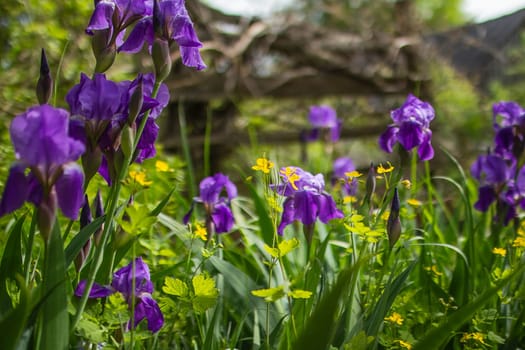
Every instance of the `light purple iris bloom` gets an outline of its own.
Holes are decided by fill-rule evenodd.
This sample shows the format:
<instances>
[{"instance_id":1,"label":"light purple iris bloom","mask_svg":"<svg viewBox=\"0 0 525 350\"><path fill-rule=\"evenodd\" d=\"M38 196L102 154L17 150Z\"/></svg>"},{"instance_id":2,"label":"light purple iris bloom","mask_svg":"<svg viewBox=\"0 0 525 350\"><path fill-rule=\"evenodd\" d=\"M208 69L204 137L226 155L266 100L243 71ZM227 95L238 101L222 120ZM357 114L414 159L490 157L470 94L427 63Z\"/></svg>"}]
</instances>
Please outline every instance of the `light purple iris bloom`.
<instances>
[{"instance_id":1,"label":"light purple iris bloom","mask_svg":"<svg viewBox=\"0 0 525 350\"><path fill-rule=\"evenodd\" d=\"M204 45L199 41L192 22L186 9L184 0L160 0L154 4L153 15L145 17L139 21L124 43L117 50L129 53L136 53L142 48L145 42L147 42L150 50L156 37L162 40L169 42L175 41L179 46L183 64L189 67L193 67L199 70L207 68L201 57L199 49ZM156 29L154 23L156 20L158 22Z\"/></svg>"},{"instance_id":2,"label":"light purple iris bloom","mask_svg":"<svg viewBox=\"0 0 525 350\"><path fill-rule=\"evenodd\" d=\"M430 129L430 122L434 119L435 115L433 107L428 103L420 100L412 94L409 94L404 104L399 108L391 112L391 117L394 122L379 138L379 145L385 152L392 153L395 142L399 142L405 150L410 151L417 146L419 159L424 161L432 159L434 155L434 151L431 142L432 133Z\"/></svg>"},{"instance_id":3,"label":"light purple iris bloom","mask_svg":"<svg viewBox=\"0 0 525 350\"><path fill-rule=\"evenodd\" d=\"M54 220L56 202L64 215L73 220L77 218L79 210L83 202L83 186L84 176L82 170L75 162L85 150L83 143L76 140L68 135L69 116L68 111L45 104L30 109L14 118L10 127L10 135L15 149L17 161L10 169L0 204L0 217L19 208L26 200L31 202L47 213L48 224L52 225ZM27 167L31 171L26 175Z\"/></svg>"},{"instance_id":4,"label":"light purple iris bloom","mask_svg":"<svg viewBox=\"0 0 525 350\"><path fill-rule=\"evenodd\" d=\"M131 310L133 299L133 293L135 298L134 317L134 328L144 319L147 320L149 330L154 333L160 330L163 325L164 321L163 315L157 303L152 297L153 289L153 285L151 281L149 268L143 261L141 257L135 258L135 268L133 274L133 262L115 272L110 286L104 286L94 283L88 298L103 298L118 292L122 294ZM87 282L83 279L78 285L75 291L75 295L79 297L83 295ZM128 322L128 329L132 327ZM136 281L133 285L133 277Z\"/></svg>"},{"instance_id":5,"label":"light purple iris bloom","mask_svg":"<svg viewBox=\"0 0 525 350\"><path fill-rule=\"evenodd\" d=\"M525 167L522 167L515 178L516 170L514 163L510 162L497 154L480 155L477 160L471 167L472 176L479 181L480 185L478 192L478 201L473 205L478 211L486 212L493 203L497 203L496 211L498 217L502 219L505 224L517 216L517 206L525 207Z\"/></svg>"},{"instance_id":6,"label":"light purple iris bloom","mask_svg":"<svg viewBox=\"0 0 525 350\"><path fill-rule=\"evenodd\" d=\"M342 120L337 118L336 111L332 107L325 105L319 106L311 106L308 117L310 124L312 125L312 129L304 135L305 141L314 141L322 137L321 133L324 131L328 132L327 136L332 142L336 142L339 140L342 126Z\"/></svg>"},{"instance_id":7,"label":"light purple iris bloom","mask_svg":"<svg viewBox=\"0 0 525 350\"><path fill-rule=\"evenodd\" d=\"M325 223L333 219L343 218L344 214L336 207L336 203L330 195L324 191L325 184L324 179L322 174L313 175L297 167L287 167L280 170L283 183L271 187L275 192L286 197L283 206L283 212L281 221L278 227L278 234L283 235L284 228L295 221L300 221L307 226L313 225L317 219Z\"/></svg>"},{"instance_id":8,"label":"light purple iris bloom","mask_svg":"<svg viewBox=\"0 0 525 350\"><path fill-rule=\"evenodd\" d=\"M355 195L357 191L358 183L357 179L353 178L350 182L347 179L346 173L356 170L356 168L351 158L345 157L340 157L335 160L333 164L333 172L332 183L334 184L338 181L344 181L344 185L343 188L346 195Z\"/></svg>"},{"instance_id":9,"label":"light purple iris bloom","mask_svg":"<svg viewBox=\"0 0 525 350\"><path fill-rule=\"evenodd\" d=\"M192 205L188 213L184 216L183 220L184 224L187 224L192 213L195 203L203 203L207 217L207 221L213 223L214 227L215 233L222 233L230 231L232 229L234 222L234 218L230 208L230 201L237 196L237 189L234 183L229 180L228 176L218 173L212 176L204 178L200 183L200 196L193 199ZM223 191L226 191L226 197L221 196Z\"/></svg>"}]
</instances>

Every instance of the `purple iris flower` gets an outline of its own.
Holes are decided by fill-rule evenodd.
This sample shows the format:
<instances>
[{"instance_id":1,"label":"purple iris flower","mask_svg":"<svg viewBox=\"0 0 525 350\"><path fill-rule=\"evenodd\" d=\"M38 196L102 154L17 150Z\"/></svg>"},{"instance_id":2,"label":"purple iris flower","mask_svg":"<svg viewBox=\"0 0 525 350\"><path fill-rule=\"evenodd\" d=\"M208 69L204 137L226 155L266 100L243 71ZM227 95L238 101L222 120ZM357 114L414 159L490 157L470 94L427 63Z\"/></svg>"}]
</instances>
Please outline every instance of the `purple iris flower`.
<instances>
[{"instance_id":1,"label":"purple iris flower","mask_svg":"<svg viewBox=\"0 0 525 350\"><path fill-rule=\"evenodd\" d=\"M161 84L155 99L150 97L154 87L154 74L139 75L134 81L124 81L117 83L106 79L105 75L96 73L92 80L82 73L80 83L74 86L66 96L72 115L70 126L70 132L72 136L86 144L88 159L93 160L92 154L104 152L104 160L99 156L90 170L94 172L98 171L110 182L108 166L108 158L112 159L112 154L120 148L120 135L123 127L129 120L129 108L132 97L140 81L142 83L143 101L136 123L140 123L146 112L150 111L145 127L137 146L138 152L135 161L140 162L155 155L155 144L159 128L155 121L169 101L169 91L165 84Z\"/></svg>"},{"instance_id":2,"label":"purple iris flower","mask_svg":"<svg viewBox=\"0 0 525 350\"><path fill-rule=\"evenodd\" d=\"M84 144L68 135L69 123L69 116L68 111L45 104L30 109L14 118L10 127L10 135L15 149L17 161L10 169L8 177L0 204L0 217L19 208L26 200L32 202L39 209L41 221L45 221L45 228L41 227L41 231L48 231L53 226L57 203L65 216L73 220L77 218L79 210L83 202L83 188L84 176L82 170L75 162L85 150ZM26 168L31 169L26 176Z\"/></svg>"},{"instance_id":3,"label":"purple iris flower","mask_svg":"<svg viewBox=\"0 0 525 350\"><path fill-rule=\"evenodd\" d=\"M525 167L521 168L516 176L516 168L514 162L510 162L501 155L497 154L481 155L471 167L472 176L479 181L480 185L478 192L478 201L473 205L478 211L486 212L495 201L497 215L506 224L517 215L517 206L525 207Z\"/></svg>"},{"instance_id":4,"label":"purple iris flower","mask_svg":"<svg viewBox=\"0 0 525 350\"><path fill-rule=\"evenodd\" d=\"M314 141L322 137L321 132L327 131L326 138L333 142L337 142L339 140L342 126L342 120L337 118L336 111L332 107L325 105L319 106L311 106L308 117L309 121L313 128L303 136L306 141Z\"/></svg>"},{"instance_id":5,"label":"purple iris flower","mask_svg":"<svg viewBox=\"0 0 525 350\"><path fill-rule=\"evenodd\" d=\"M353 178L348 182L346 173L347 173L357 170L351 158L345 157L340 157L335 160L333 164L333 172L332 183L334 184L338 181L344 181L344 185L343 188L346 195L350 195L352 196L356 194L358 185L358 182L356 178Z\"/></svg>"},{"instance_id":6,"label":"purple iris flower","mask_svg":"<svg viewBox=\"0 0 525 350\"><path fill-rule=\"evenodd\" d=\"M278 227L278 234L282 236L285 227L295 221L300 221L306 226L312 226L318 218L325 224L332 219L343 218L344 214L337 208L335 202L331 196L324 191L325 184L324 179L322 174L313 175L297 167L286 167L281 169L280 173L283 183L271 187L275 192L286 197L283 206L283 212L281 221Z\"/></svg>"},{"instance_id":7,"label":"purple iris flower","mask_svg":"<svg viewBox=\"0 0 525 350\"><path fill-rule=\"evenodd\" d=\"M399 142L405 150L409 151L418 146L418 155L420 159L424 161L432 159L434 155L434 151L431 142L432 133L430 129L430 122L434 119L435 115L433 107L428 103L420 100L412 94L409 94L404 104L399 108L391 112L391 117L394 122L379 138L379 145L385 152L392 153L395 142Z\"/></svg>"},{"instance_id":8,"label":"purple iris flower","mask_svg":"<svg viewBox=\"0 0 525 350\"><path fill-rule=\"evenodd\" d=\"M135 267L133 272L133 262L115 272L110 286L104 286L94 283L88 298L103 298L118 292L122 294L131 310L133 299L133 293L135 298L134 317L134 328L144 319L147 320L149 330L154 333L160 330L163 325L164 321L163 315L157 303L152 297L153 289L153 285L150 278L150 272L147 264L143 262L142 257L135 258ZM78 285L75 291L75 295L79 297L83 295L87 282L83 279ZM131 328L130 321L127 328ZM136 281L133 285L133 277Z\"/></svg>"},{"instance_id":9,"label":"purple iris flower","mask_svg":"<svg viewBox=\"0 0 525 350\"><path fill-rule=\"evenodd\" d=\"M219 173L212 176L204 178L200 183L200 196L193 199L192 205L188 213L184 216L183 220L184 224L187 224L192 213L195 203L203 203L206 212L208 235L210 235L212 230L216 233L223 233L231 230L234 223L234 218L230 208L230 201L237 196L237 189L234 183L232 183L226 175ZM226 191L226 197L221 196L223 191ZM213 223L213 227L209 226Z\"/></svg>"},{"instance_id":10,"label":"purple iris flower","mask_svg":"<svg viewBox=\"0 0 525 350\"><path fill-rule=\"evenodd\" d=\"M151 15L153 10L153 4L152 0L95 0L95 8L88 25L86 29L86 33L92 35L97 31L109 31L107 36L109 40L116 40L116 38L120 38L117 42L117 46L124 35L125 29L132 24L145 16Z\"/></svg>"},{"instance_id":11,"label":"purple iris flower","mask_svg":"<svg viewBox=\"0 0 525 350\"><path fill-rule=\"evenodd\" d=\"M493 104L493 125L496 132L495 141L495 152L501 154L510 159L513 158L519 158L523 151L525 144L525 109L515 102L509 102L504 101ZM499 116L501 117L498 122Z\"/></svg>"},{"instance_id":12,"label":"purple iris flower","mask_svg":"<svg viewBox=\"0 0 525 350\"><path fill-rule=\"evenodd\" d=\"M137 53L147 41L149 47L150 53L155 37L168 42L175 41L179 46L183 64L189 67L193 67L199 70L207 68L201 57L199 49L204 45L199 41L192 22L186 9L184 0L160 0L155 2L153 16L148 16L139 21L124 43L119 47L119 51L130 53Z\"/></svg>"}]
</instances>

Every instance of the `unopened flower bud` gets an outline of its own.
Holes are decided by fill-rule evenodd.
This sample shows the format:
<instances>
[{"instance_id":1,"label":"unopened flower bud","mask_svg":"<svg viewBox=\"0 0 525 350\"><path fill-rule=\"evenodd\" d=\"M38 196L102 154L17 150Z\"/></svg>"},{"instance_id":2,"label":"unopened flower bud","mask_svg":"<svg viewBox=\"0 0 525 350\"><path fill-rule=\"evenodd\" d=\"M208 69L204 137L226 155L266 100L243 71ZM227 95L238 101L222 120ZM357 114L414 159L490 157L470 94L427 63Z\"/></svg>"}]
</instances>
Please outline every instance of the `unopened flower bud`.
<instances>
[{"instance_id":1,"label":"unopened flower bud","mask_svg":"<svg viewBox=\"0 0 525 350\"><path fill-rule=\"evenodd\" d=\"M152 48L152 57L155 69L156 81L163 81L169 76L171 69L172 64L171 59L169 46L168 41L157 38L154 41Z\"/></svg>"},{"instance_id":2,"label":"unopened flower bud","mask_svg":"<svg viewBox=\"0 0 525 350\"><path fill-rule=\"evenodd\" d=\"M101 31L96 31L92 37L92 47L94 55L96 59L96 63L95 72L102 73L109 69L113 63L115 59L117 51L115 43L110 43L108 39L110 34L110 30L99 30Z\"/></svg>"},{"instance_id":3,"label":"unopened flower bud","mask_svg":"<svg viewBox=\"0 0 525 350\"><path fill-rule=\"evenodd\" d=\"M82 155L81 160L85 176L85 183L88 184L91 179L97 172L100 167L102 160L102 153L99 147L93 149L89 149Z\"/></svg>"},{"instance_id":4,"label":"unopened flower bud","mask_svg":"<svg viewBox=\"0 0 525 350\"><path fill-rule=\"evenodd\" d=\"M57 197L54 187L48 195L44 197L37 209L37 223L41 234L46 242L49 241L50 235L54 224L56 219Z\"/></svg>"},{"instance_id":5,"label":"unopened flower bud","mask_svg":"<svg viewBox=\"0 0 525 350\"><path fill-rule=\"evenodd\" d=\"M142 108L143 103L144 99L143 93L143 79L141 74L138 78L138 84L133 93L130 99L129 106L128 125L131 126L133 125Z\"/></svg>"},{"instance_id":6,"label":"unopened flower bud","mask_svg":"<svg viewBox=\"0 0 525 350\"><path fill-rule=\"evenodd\" d=\"M101 193L100 194L100 190L98 190L95 199L94 198L95 217L98 218L104 215L104 211ZM94 233L95 243L97 246L100 242L102 233L104 229L104 223L102 223L101 227Z\"/></svg>"},{"instance_id":7,"label":"unopened flower bud","mask_svg":"<svg viewBox=\"0 0 525 350\"><path fill-rule=\"evenodd\" d=\"M390 248L392 248L399 238L401 234L401 225L399 217L400 207L400 202L397 188L395 188L394 193L391 204L390 211L387 222L387 233L389 241Z\"/></svg>"},{"instance_id":8,"label":"unopened flower bud","mask_svg":"<svg viewBox=\"0 0 525 350\"><path fill-rule=\"evenodd\" d=\"M90 207L87 194L86 196L85 194L84 203L84 204L81 210L79 222L80 224L80 228L82 228L86 226L91 223L93 219L92 216Z\"/></svg>"},{"instance_id":9,"label":"unopened flower bud","mask_svg":"<svg viewBox=\"0 0 525 350\"><path fill-rule=\"evenodd\" d=\"M122 130L121 137L121 144L120 144L122 152L123 153L125 158L128 159L131 155L133 151L133 146L135 138L135 133L134 128L131 127L127 124L125 124Z\"/></svg>"},{"instance_id":10,"label":"unopened flower bud","mask_svg":"<svg viewBox=\"0 0 525 350\"><path fill-rule=\"evenodd\" d=\"M46 55L44 50L42 47L41 54L40 74L36 87L36 93L39 104L45 104L49 101L53 88L53 81L51 76L49 67Z\"/></svg>"}]
</instances>

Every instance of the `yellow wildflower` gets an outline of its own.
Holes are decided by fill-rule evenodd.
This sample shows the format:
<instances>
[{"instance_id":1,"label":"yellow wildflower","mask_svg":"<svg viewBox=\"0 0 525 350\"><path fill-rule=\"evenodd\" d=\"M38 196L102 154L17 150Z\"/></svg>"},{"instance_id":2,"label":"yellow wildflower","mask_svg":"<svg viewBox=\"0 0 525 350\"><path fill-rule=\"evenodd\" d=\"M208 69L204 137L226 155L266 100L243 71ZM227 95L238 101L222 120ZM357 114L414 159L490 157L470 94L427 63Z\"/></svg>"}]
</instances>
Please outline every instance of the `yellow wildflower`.
<instances>
[{"instance_id":1,"label":"yellow wildflower","mask_svg":"<svg viewBox=\"0 0 525 350\"><path fill-rule=\"evenodd\" d=\"M346 196L343 198L343 202L344 204L353 203L357 202L357 198L354 196Z\"/></svg>"},{"instance_id":2,"label":"yellow wildflower","mask_svg":"<svg viewBox=\"0 0 525 350\"><path fill-rule=\"evenodd\" d=\"M422 205L422 202L414 198L412 198L407 200L407 203L412 206L417 207Z\"/></svg>"},{"instance_id":3,"label":"yellow wildflower","mask_svg":"<svg viewBox=\"0 0 525 350\"><path fill-rule=\"evenodd\" d=\"M401 325L402 325L404 320L399 313L395 312L394 312L389 316L384 318L384 320L394 324Z\"/></svg>"},{"instance_id":4,"label":"yellow wildflower","mask_svg":"<svg viewBox=\"0 0 525 350\"><path fill-rule=\"evenodd\" d=\"M382 220L387 221L389 216L390 216L390 211L388 210L386 210L382 213L381 218Z\"/></svg>"},{"instance_id":5,"label":"yellow wildflower","mask_svg":"<svg viewBox=\"0 0 525 350\"><path fill-rule=\"evenodd\" d=\"M382 174L391 172L395 169L394 168L390 162L387 162L387 166L385 167L381 164L378 166L377 171L378 174Z\"/></svg>"},{"instance_id":6,"label":"yellow wildflower","mask_svg":"<svg viewBox=\"0 0 525 350\"><path fill-rule=\"evenodd\" d=\"M359 177L363 175L363 174L356 170L349 172L345 172L345 176L348 177L351 181L351 179Z\"/></svg>"},{"instance_id":7,"label":"yellow wildflower","mask_svg":"<svg viewBox=\"0 0 525 350\"><path fill-rule=\"evenodd\" d=\"M257 171L261 171L266 174L268 174L269 173L271 168L273 168L274 164L269 160L265 158L258 158L256 161L256 165L252 166L252 169Z\"/></svg>"},{"instance_id":8,"label":"yellow wildflower","mask_svg":"<svg viewBox=\"0 0 525 350\"><path fill-rule=\"evenodd\" d=\"M401 182L401 183L406 189L410 189L411 187L411 181L408 179L403 179Z\"/></svg>"},{"instance_id":9,"label":"yellow wildflower","mask_svg":"<svg viewBox=\"0 0 525 350\"><path fill-rule=\"evenodd\" d=\"M395 340L395 342L399 343L400 347L405 349L410 350L412 349L412 345L409 343L402 340Z\"/></svg>"},{"instance_id":10,"label":"yellow wildflower","mask_svg":"<svg viewBox=\"0 0 525 350\"><path fill-rule=\"evenodd\" d=\"M155 167L157 172L166 172L170 171L170 168L167 162L161 160L157 160L155 163Z\"/></svg>"},{"instance_id":11,"label":"yellow wildflower","mask_svg":"<svg viewBox=\"0 0 525 350\"><path fill-rule=\"evenodd\" d=\"M129 170L129 175L133 181L134 181L142 186L148 186L152 184L154 182L150 181L147 181L146 178L146 173L143 171L139 171L131 170L130 172Z\"/></svg>"},{"instance_id":12,"label":"yellow wildflower","mask_svg":"<svg viewBox=\"0 0 525 350\"><path fill-rule=\"evenodd\" d=\"M507 249L503 248L496 247L492 249L492 253L504 257L506 256L506 250Z\"/></svg>"},{"instance_id":13,"label":"yellow wildflower","mask_svg":"<svg viewBox=\"0 0 525 350\"><path fill-rule=\"evenodd\" d=\"M464 333L461 339L460 338L460 342L465 343L469 340L473 340L479 342L479 343L484 345L488 345L484 340L484 336L482 333L478 332L473 332L475 333Z\"/></svg>"},{"instance_id":14,"label":"yellow wildflower","mask_svg":"<svg viewBox=\"0 0 525 350\"><path fill-rule=\"evenodd\" d=\"M301 178L296 173L296 169L292 167L287 167L283 169L279 172L286 178L287 182L291 185L294 190L298 190L298 188L295 183L295 181L297 181Z\"/></svg>"},{"instance_id":15,"label":"yellow wildflower","mask_svg":"<svg viewBox=\"0 0 525 350\"><path fill-rule=\"evenodd\" d=\"M199 223L196 223L195 226L194 234L202 240L205 241L207 241L207 232L205 227L200 225Z\"/></svg>"},{"instance_id":16,"label":"yellow wildflower","mask_svg":"<svg viewBox=\"0 0 525 350\"><path fill-rule=\"evenodd\" d=\"M431 272L436 276L438 277L443 275L443 273L439 271L436 265L433 265L429 267L424 267L425 270Z\"/></svg>"},{"instance_id":17,"label":"yellow wildflower","mask_svg":"<svg viewBox=\"0 0 525 350\"><path fill-rule=\"evenodd\" d=\"M525 248L525 237L520 235L520 236L516 238L513 242L513 247Z\"/></svg>"}]
</instances>

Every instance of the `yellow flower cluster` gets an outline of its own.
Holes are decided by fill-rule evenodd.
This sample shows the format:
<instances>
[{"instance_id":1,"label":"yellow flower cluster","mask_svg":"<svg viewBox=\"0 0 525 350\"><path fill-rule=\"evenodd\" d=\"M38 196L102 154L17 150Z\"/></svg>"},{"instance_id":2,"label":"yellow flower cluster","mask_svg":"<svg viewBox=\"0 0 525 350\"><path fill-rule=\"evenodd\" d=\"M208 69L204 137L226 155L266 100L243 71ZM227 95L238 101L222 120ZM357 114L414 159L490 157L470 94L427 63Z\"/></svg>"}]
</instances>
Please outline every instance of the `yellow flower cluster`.
<instances>
[{"instance_id":1,"label":"yellow flower cluster","mask_svg":"<svg viewBox=\"0 0 525 350\"><path fill-rule=\"evenodd\" d=\"M273 168L274 164L269 160L265 158L259 158L256 160L256 164L252 166L252 169L257 171L261 171L266 174L269 174L270 170Z\"/></svg>"},{"instance_id":2,"label":"yellow flower cluster","mask_svg":"<svg viewBox=\"0 0 525 350\"><path fill-rule=\"evenodd\" d=\"M389 316L384 318L384 320L393 324L402 325L404 320L400 314L396 312L394 312Z\"/></svg>"},{"instance_id":3,"label":"yellow flower cluster","mask_svg":"<svg viewBox=\"0 0 525 350\"><path fill-rule=\"evenodd\" d=\"M195 224L195 229L193 233L199 238L204 241L207 241L207 233L206 228L198 223Z\"/></svg>"},{"instance_id":4,"label":"yellow flower cluster","mask_svg":"<svg viewBox=\"0 0 525 350\"><path fill-rule=\"evenodd\" d=\"M380 164L377 168L377 173L380 174L388 173L393 171L394 169L393 165L389 162L388 161L386 167L383 166L383 164Z\"/></svg>"},{"instance_id":5,"label":"yellow flower cluster","mask_svg":"<svg viewBox=\"0 0 525 350\"><path fill-rule=\"evenodd\" d=\"M146 173L143 171L139 171L131 170L130 172L129 170L129 175L133 181L134 181L142 186L148 186L152 184L154 182L146 180Z\"/></svg>"},{"instance_id":6,"label":"yellow flower cluster","mask_svg":"<svg viewBox=\"0 0 525 350\"><path fill-rule=\"evenodd\" d=\"M507 249L503 248L496 247L492 249L492 253L496 255L501 255L499 256L505 257L506 255L506 250Z\"/></svg>"},{"instance_id":7,"label":"yellow flower cluster","mask_svg":"<svg viewBox=\"0 0 525 350\"><path fill-rule=\"evenodd\" d=\"M478 332L474 332L472 333L464 333L461 339L460 338L460 342L465 343L469 341L467 340L473 340L480 343L480 344L487 345L488 345L484 340L484 336L482 333Z\"/></svg>"}]
</instances>

